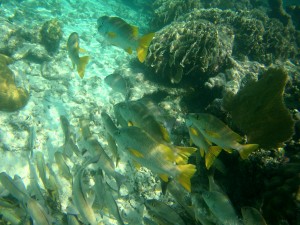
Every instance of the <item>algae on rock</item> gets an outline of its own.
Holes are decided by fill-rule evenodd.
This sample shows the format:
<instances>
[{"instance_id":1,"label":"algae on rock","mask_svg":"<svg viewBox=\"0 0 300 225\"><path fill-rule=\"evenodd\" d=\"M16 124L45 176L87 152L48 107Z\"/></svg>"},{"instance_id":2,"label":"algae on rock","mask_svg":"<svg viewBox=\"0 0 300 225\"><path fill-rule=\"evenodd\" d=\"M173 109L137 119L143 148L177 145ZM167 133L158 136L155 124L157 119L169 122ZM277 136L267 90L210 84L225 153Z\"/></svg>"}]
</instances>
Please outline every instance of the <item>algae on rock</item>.
<instances>
[{"instance_id":1,"label":"algae on rock","mask_svg":"<svg viewBox=\"0 0 300 225\"><path fill-rule=\"evenodd\" d=\"M250 143L256 143L263 147L279 147L284 142L291 138L294 132L294 122L289 111L285 106L283 98L284 89L288 78L288 75L286 70L282 68L271 68L267 71L266 71L258 81L247 85L235 95L232 100L227 102L224 106L230 113L234 124L243 132L247 135L248 141Z\"/></svg>"}]
</instances>

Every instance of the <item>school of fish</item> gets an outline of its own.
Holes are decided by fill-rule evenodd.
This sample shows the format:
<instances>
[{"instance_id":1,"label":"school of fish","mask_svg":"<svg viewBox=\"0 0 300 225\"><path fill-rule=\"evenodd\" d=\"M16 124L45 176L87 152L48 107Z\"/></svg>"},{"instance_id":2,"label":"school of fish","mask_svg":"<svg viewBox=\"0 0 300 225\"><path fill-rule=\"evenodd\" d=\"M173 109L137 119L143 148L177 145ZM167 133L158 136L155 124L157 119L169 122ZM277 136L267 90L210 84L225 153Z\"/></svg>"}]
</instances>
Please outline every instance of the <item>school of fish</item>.
<instances>
[{"instance_id":1,"label":"school of fish","mask_svg":"<svg viewBox=\"0 0 300 225\"><path fill-rule=\"evenodd\" d=\"M35 224L39 225L56 224L79 224L94 225L103 224L101 217L108 217L114 219L115 223L120 225L127 224L202 224L206 225L217 224L233 225L237 224L254 225L266 224L259 210L245 205L238 214L226 193L214 180L214 169L223 171L222 162L218 157L222 151L229 153L238 152L241 159L245 160L253 152L260 147L256 144L249 144L238 134L231 130L228 126L215 116L206 113L188 114L185 119L186 133L190 140L190 145L177 146L173 143L172 132L163 116L159 115L161 109L152 102L144 99L136 100L130 100L132 90L130 82L118 73L113 73L104 79L105 83L114 91L122 94L126 100L113 106L114 115L101 111L101 122L105 135L105 146L90 129L90 121L86 119L80 120L80 134L75 133L71 126L67 115L61 115L60 120L64 136L64 144L53 153L52 162L46 162L42 152L34 150L36 135L34 127L31 128L28 143L28 166L30 174L30 183L26 186L18 175L11 177L5 172L0 173L0 208L0 224ZM180 211L160 199L149 199L144 196L140 196L147 213L139 218L134 223L125 217L118 200L122 186L126 185L127 175L119 172L118 168L121 162L130 164L138 171L142 167L147 169L160 179L164 195L171 195L175 202L181 207ZM151 33L139 37L138 28L117 17L101 16L97 22L97 31L111 44L121 48L130 54L136 49L138 59L141 63L145 61L149 45L155 34ZM80 77L84 79L85 69L91 57L78 55L83 51L79 45L79 35L75 32L69 36L67 43L68 54ZM200 166L209 171L207 179L209 183L208 187L196 187L193 180ZM61 200L64 195L65 186L70 186L71 194L63 208Z\"/></svg>"}]
</instances>

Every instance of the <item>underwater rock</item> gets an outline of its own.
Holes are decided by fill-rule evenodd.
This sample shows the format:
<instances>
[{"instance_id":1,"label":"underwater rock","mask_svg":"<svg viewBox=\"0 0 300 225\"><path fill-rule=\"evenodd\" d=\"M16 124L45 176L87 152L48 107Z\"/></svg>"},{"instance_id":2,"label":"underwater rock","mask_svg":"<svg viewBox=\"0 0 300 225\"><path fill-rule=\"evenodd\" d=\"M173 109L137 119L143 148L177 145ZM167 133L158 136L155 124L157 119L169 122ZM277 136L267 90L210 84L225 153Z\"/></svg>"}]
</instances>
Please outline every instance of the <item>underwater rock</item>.
<instances>
[{"instance_id":1,"label":"underwater rock","mask_svg":"<svg viewBox=\"0 0 300 225\"><path fill-rule=\"evenodd\" d=\"M195 8L200 8L200 1L194 0L156 0L152 5L152 6L154 10L154 17L152 21L153 26L156 28L160 28L172 22L178 18L180 16L190 11Z\"/></svg>"},{"instance_id":2,"label":"underwater rock","mask_svg":"<svg viewBox=\"0 0 300 225\"><path fill-rule=\"evenodd\" d=\"M146 65L153 69L157 75L169 78L172 83L179 83L183 77L191 74L192 75L202 76L203 74L207 75L218 71L223 67L231 53L233 41L233 36L230 29L226 27L219 27L208 21L204 20L196 20L192 17L190 17L185 21L178 21L174 22L157 32L149 48L149 52L146 61Z\"/></svg>"},{"instance_id":3,"label":"underwater rock","mask_svg":"<svg viewBox=\"0 0 300 225\"><path fill-rule=\"evenodd\" d=\"M1 111L5 111L12 112L20 109L26 105L29 99L29 95L28 91L22 88L17 87L15 83L14 75L7 65L7 64L12 62L12 61L9 57L0 54L0 109Z\"/></svg>"},{"instance_id":4,"label":"underwater rock","mask_svg":"<svg viewBox=\"0 0 300 225\"><path fill-rule=\"evenodd\" d=\"M24 43L22 47L20 48L13 54L13 58L17 60L22 59L27 59L34 62L38 63L42 63L51 59L48 53L44 47L38 44Z\"/></svg>"},{"instance_id":5,"label":"underwater rock","mask_svg":"<svg viewBox=\"0 0 300 225\"><path fill-rule=\"evenodd\" d=\"M54 53L58 50L61 38L62 38L62 29L60 24L58 20L57 19L53 19L44 23L40 31L42 44L43 44L49 53Z\"/></svg>"},{"instance_id":6,"label":"underwater rock","mask_svg":"<svg viewBox=\"0 0 300 225\"><path fill-rule=\"evenodd\" d=\"M279 147L284 142L291 138L294 132L294 122L288 109L284 106L283 96L284 90L288 77L287 71L282 68L271 68L267 71L266 71L258 81L249 84L239 91L236 96L224 106L230 113L234 124L243 132L247 135L248 143L258 143L262 148L273 147Z\"/></svg>"}]
</instances>

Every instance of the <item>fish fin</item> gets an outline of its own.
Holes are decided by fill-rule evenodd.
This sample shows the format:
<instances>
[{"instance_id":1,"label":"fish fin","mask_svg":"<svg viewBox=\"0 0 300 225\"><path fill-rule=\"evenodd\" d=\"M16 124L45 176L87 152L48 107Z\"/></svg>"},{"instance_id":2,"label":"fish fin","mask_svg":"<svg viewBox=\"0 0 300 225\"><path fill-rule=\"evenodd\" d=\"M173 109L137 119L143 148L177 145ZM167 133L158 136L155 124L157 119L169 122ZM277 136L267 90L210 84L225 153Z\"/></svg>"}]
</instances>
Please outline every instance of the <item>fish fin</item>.
<instances>
[{"instance_id":1,"label":"fish fin","mask_svg":"<svg viewBox=\"0 0 300 225\"><path fill-rule=\"evenodd\" d=\"M218 157L219 153L220 154L222 150L222 148L218 146L210 146L208 152L212 152L210 153L212 154L217 157Z\"/></svg>"},{"instance_id":2,"label":"fish fin","mask_svg":"<svg viewBox=\"0 0 300 225\"><path fill-rule=\"evenodd\" d=\"M134 123L132 121L128 121L127 127L128 126L134 126Z\"/></svg>"},{"instance_id":3,"label":"fish fin","mask_svg":"<svg viewBox=\"0 0 300 225\"><path fill-rule=\"evenodd\" d=\"M258 149L259 145L257 144L244 144L246 145L242 145L241 149L239 151L240 157L243 159L247 159L250 154L254 151Z\"/></svg>"},{"instance_id":4,"label":"fish fin","mask_svg":"<svg viewBox=\"0 0 300 225\"><path fill-rule=\"evenodd\" d=\"M134 26L131 26L132 32L132 37L134 38L138 38L138 32L139 34L138 27Z\"/></svg>"},{"instance_id":5,"label":"fish fin","mask_svg":"<svg viewBox=\"0 0 300 225\"><path fill-rule=\"evenodd\" d=\"M164 182L168 182L168 175L164 174L159 174L159 176Z\"/></svg>"},{"instance_id":6,"label":"fish fin","mask_svg":"<svg viewBox=\"0 0 300 225\"><path fill-rule=\"evenodd\" d=\"M203 158L205 154L205 152L204 148L201 148L199 149L201 157Z\"/></svg>"},{"instance_id":7,"label":"fish fin","mask_svg":"<svg viewBox=\"0 0 300 225\"><path fill-rule=\"evenodd\" d=\"M190 137L189 144L191 147L193 144L193 142L191 138Z\"/></svg>"},{"instance_id":8,"label":"fish fin","mask_svg":"<svg viewBox=\"0 0 300 225\"><path fill-rule=\"evenodd\" d=\"M162 132L163 140L164 140L168 142L171 142L168 130L164 126L160 124L159 126L160 128L161 134Z\"/></svg>"},{"instance_id":9,"label":"fish fin","mask_svg":"<svg viewBox=\"0 0 300 225\"><path fill-rule=\"evenodd\" d=\"M144 158L144 155L140 152L134 149L128 148L130 149L128 149L131 154L138 158Z\"/></svg>"},{"instance_id":10,"label":"fish fin","mask_svg":"<svg viewBox=\"0 0 300 225\"><path fill-rule=\"evenodd\" d=\"M133 164L136 169L136 170L140 170L141 166L141 164L137 163L139 162L133 161Z\"/></svg>"},{"instance_id":11,"label":"fish fin","mask_svg":"<svg viewBox=\"0 0 300 225\"><path fill-rule=\"evenodd\" d=\"M178 149L177 154L178 154L175 161L176 161L177 164L187 164L188 159L190 155L196 151L197 151L197 148L192 147L188 147L176 146L177 151Z\"/></svg>"},{"instance_id":12,"label":"fish fin","mask_svg":"<svg viewBox=\"0 0 300 225\"><path fill-rule=\"evenodd\" d=\"M205 130L206 133L211 137L216 138L220 138L221 137L219 133L209 130Z\"/></svg>"},{"instance_id":13,"label":"fish fin","mask_svg":"<svg viewBox=\"0 0 300 225\"><path fill-rule=\"evenodd\" d=\"M207 169L211 169L210 168L213 164L215 160L222 150L222 148L218 146L210 146L208 151L205 156L205 165Z\"/></svg>"},{"instance_id":14,"label":"fish fin","mask_svg":"<svg viewBox=\"0 0 300 225\"><path fill-rule=\"evenodd\" d=\"M122 184L123 184L125 180L125 176L124 176L121 174L116 172L114 177L116 181L118 189L118 193L120 190L120 188Z\"/></svg>"},{"instance_id":15,"label":"fish fin","mask_svg":"<svg viewBox=\"0 0 300 225\"><path fill-rule=\"evenodd\" d=\"M155 34L156 33L150 33L140 38L138 42L137 55L140 62L143 63L145 61L147 54L148 48Z\"/></svg>"},{"instance_id":16,"label":"fish fin","mask_svg":"<svg viewBox=\"0 0 300 225\"><path fill-rule=\"evenodd\" d=\"M188 191L191 192L191 184L190 180L192 176L193 176L196 171L196 169L195 165L189 164L185 164L187 165L178 165L178 168L180 172L179 176L177 178L178 182Z\"/></svg>"},{"instance_id":17,"label":"fish fin","mask_svg":"<svg viewBox=\"0 0 300 225\"><path fill-rule=\"evenodd\" d=\"M86 53L87 51L85 49L81 48L79 48L79 52L82 53Z\"/></svg>"},{"instance_id":18,"label":"fish fin","mask_svg":"<svg viewBox=\"0 0 300 225\"><path fill-rule=\"evenodd\" d=\"M77 70L80 77L83 78L84 76L86 66L89 60L89 56L82 56L84 57L80 57L79 62L77 66Z\"/></svg>"},{"instance_id":19,"label":"fish fin","mask_svg":"<svg viewBox=\"0 0 300 225\"><path fill-rule=\"evenodd\" d=\"M232 154L231 153L234 151L231 149L227 148L223 149L228 153Z\"/></svg>"},{"instance_id":20,"label":"fish fin","mask_svg":"<svg viewBox=\"0 0 300 225\"><path fill-rule=\"evenodd\" d=\"M197 131L198 130L192 127L189 127L189 130L193 135L198 136L199 136L199 132Z\"/></svg>"},{"instance_id":21,"label":"fish fin","mask_svg":"<svg viewBox=\"0 0 300 225\"><path fill-rule=\"evenodd\" d=\"M112 38L116 38L117 34L114 32L107 32L108 37Z\"/></svg>"},{"instance_id":22,"label":"fish fin","mask_svg":"<svg viewBox=\"0 0 300 225\"><path fill-rule=\"evenodd\" d=\"M133 52L131 47L128 48L124 50L126 51L126 52L130 54L132 54L132 52Z\"/></svg>"}]
</instances>

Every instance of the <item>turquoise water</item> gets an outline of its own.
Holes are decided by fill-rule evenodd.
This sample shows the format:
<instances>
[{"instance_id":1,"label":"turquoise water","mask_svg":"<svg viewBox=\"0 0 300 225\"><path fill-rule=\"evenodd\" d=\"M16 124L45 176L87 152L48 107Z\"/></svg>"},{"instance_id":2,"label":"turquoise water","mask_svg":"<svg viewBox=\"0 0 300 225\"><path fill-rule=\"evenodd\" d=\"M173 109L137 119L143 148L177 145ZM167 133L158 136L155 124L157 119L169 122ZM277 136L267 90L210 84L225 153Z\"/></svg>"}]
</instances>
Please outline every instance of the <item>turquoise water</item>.
<instances>
[{"instance_id":1,"label":"turquoise water","mask_svg":"<svg viewBox=\"0 0 300 225\"><path fill-rule=\"evenodd\" d=\"M219 1L147 0L82 1L78 0L18 1L1 0L0 5L0 179L0 224L238 224L299 224L299 119L300 47L299 1L259 1ZM202 113L210 114L198 127L186 119L195 114L200 122ZM109 21L98 22L105 16L109 17ZM140 52L145 52L145 59L141 61ZM189 171L180 171L186 165ZM245 158L241 151L249 152Z\"/></svg>"}]
</instances>

